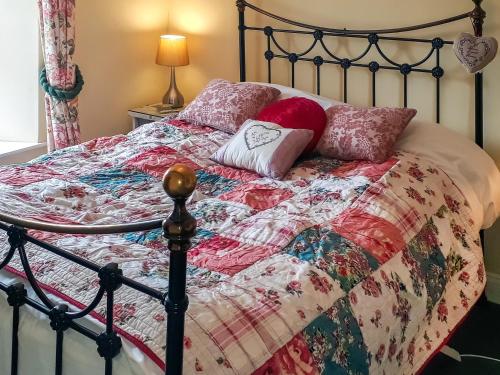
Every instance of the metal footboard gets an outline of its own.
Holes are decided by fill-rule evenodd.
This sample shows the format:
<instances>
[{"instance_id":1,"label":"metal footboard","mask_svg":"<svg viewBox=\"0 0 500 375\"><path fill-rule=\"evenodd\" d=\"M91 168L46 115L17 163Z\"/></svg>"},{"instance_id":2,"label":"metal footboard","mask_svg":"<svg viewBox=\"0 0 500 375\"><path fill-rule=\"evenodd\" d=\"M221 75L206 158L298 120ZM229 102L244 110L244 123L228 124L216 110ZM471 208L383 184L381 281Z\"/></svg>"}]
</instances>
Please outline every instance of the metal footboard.
<instances>
[{"instance_id":1,"label":"metal footboard","mask_svg":"<svg viewBox=\"0 0 500 375\"><path fill-rule=\"evenodd\" d=\"M179 163L169 169L163 179L163 185L166 192L174 201L174 209L169 218L163 221L157 220L129 224L111 225L59 225L23 219L0 211L0 230L7 232L10 248L4 259L0 261L0 271L9 264L16 252L19 256L27 281L38 298L28 298L26 286L22 283L7 285L0 282L0 291L6 292L8 304L12 307L12 342L11 375L17 375L19 362L19 339L18 335L21 307L27 305L49 317L51 327L56 333L55 375L63 375L63 354L64 332L71 329L96 342L98 355L104 359L104 375L113 375L113 359L121 352L122 342L114 328L113 322L114 294L122 285L150 296L164 306L167 314L166 365L165 373L169 375L182 374L184 326L185 313L188 307L188 298L186 294L186 276L187 252L191 244L190 239L195 235L196 221L188 212L185 205L187 199L196 187L196 174L188 167ZM163 235L167 239L170 252L169 292L164 293L125 277L116 263L110 263L103 266L89 261L62 249L39 240L28 234L26 230L31 229L54 233L100 235L146 231L163 227ZM26 243L31 243L45 250L79 265L95 273L100 280L100 287L92 302L84 309L77 311L65 304L55 305L48 297L40 286L31 269L25 247ZM96 307L106 297L106 322L104 332L94 332L75 321L88 316Z\"/></svg>"}]
</instances>

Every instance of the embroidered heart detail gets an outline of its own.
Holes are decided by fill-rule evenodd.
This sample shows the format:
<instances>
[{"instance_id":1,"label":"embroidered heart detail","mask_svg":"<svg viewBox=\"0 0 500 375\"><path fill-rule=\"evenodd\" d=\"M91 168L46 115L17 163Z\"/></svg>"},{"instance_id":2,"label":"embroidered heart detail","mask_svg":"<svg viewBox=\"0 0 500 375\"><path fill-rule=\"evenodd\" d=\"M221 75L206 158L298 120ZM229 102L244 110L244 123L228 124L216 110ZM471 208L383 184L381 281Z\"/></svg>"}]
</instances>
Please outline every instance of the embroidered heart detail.
<instances>
[{"instance_id":1,"label":"embroidered heart detail","mask_svg":"<svg viewBox=\"0 0 500 375\"><path fill-rule=\"evenodd\" d=\"M245 131L244 136L246 145L249 150L252 150L257 148L271 143L278 139L282 134L280 130L268 127L261 123L257 123L249 127Z\"/></svg>"},{"instance_id":2,"label":"embroidered heart detail","mask_svg":"<svg viewBox=\"0 0 500 375\"><path fill-rule=\"evenodd\" d=\"M477 73L483 69L492 61L493 61L497 53L498 47L498 43L496 39L491 37L476 37L468 33L463 33L455 40L453 48L456 55L459 60L469 73Z\"/></svg>"}]
</instances>

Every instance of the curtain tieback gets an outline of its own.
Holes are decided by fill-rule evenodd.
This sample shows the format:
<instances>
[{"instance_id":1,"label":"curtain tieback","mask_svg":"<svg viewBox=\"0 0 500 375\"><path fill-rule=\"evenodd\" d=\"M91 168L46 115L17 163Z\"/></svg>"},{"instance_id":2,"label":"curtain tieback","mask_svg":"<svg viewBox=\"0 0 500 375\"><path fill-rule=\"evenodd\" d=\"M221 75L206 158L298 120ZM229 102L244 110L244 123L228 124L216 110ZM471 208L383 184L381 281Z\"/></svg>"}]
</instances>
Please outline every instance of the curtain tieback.
<instances>
[{"instance_id":1,"label":"curtain tieback","mask_svg":"<svg viewBox=\"0 0 500 375\"><path fill-rule=\"evenodd\" d=\"M75 73L76 80L74 85L72 89L66 90L61 89L51 86L48 81L46 69L45 67L41 70L39 78L40 84L46 93L53 98L60 101L70 101L76 98L82 90L84 83L83 77L77 64L76 66Z\"/></svg>"}]
</instances>

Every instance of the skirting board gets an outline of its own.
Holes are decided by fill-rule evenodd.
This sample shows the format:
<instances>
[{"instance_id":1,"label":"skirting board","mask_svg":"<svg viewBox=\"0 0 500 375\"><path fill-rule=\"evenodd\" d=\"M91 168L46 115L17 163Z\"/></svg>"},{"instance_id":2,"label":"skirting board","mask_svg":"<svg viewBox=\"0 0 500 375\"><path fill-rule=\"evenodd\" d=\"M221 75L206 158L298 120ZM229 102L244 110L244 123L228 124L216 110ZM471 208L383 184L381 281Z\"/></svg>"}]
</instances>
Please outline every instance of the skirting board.
<instances>
[{"instance_id":1,"label":"skirting board","mask_svg":"<svg viewBox=\"0 0 500 375\"><path fill-rule=\"evenodd\" d=\"M500 275L495 273L488 272L487 275L487 279L486 294L488 301L492 302L493 303L500 304Z\"/></svg>"},{"instance_id":2,"label":"skirting board","mask_svg":"<svg viewBox=\"0 0 500 375\"><path fill-rule=\"evenodd\" d=\"M39 143L31 146L0 155L0 165L23 163L33 159L46 153L47 153L47 143Z\"/></svg>"}]
</instances>

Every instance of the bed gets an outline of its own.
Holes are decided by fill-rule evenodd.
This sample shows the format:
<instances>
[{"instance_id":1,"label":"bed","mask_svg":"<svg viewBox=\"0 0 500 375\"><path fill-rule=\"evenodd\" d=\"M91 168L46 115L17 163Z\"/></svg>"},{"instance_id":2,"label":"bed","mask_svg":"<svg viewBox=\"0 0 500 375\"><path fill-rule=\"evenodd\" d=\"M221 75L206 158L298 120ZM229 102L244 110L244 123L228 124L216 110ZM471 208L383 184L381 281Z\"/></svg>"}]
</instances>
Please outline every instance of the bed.
<instances>
[{"instance_id":1,"label":"bed","mask_svg":"<svg viewBox=\"0 0 500 375\"><path fill-rule=\"evenodd\" d=\"M143 126L126 135L102 138L40 157L28 163L0 168L0 192L1 212L0 297L0 373L133 374L187 373L216 374L416 374L448 339L483 293L486 281L479 229L491 225L498 215L500 176L492 160L471 142L443 128L430 133L431 125L414 122L399 141L395 154L384 163L349 162L315 156L300 159L281 182L251 172L218 165L208 157L231 137L223 132L170 118ZM245 31L261 31L271 43L275 29L245 26L245 8L276 17L246 2L238 1L242 82L245 78ZM306 28L317 44L325 35L365 37L373 47L385 31L311 30L307 24L294 24ZM479 34L483 17L479 1L472 12L435 23L395 31L410 31L471 17ZM477 141L482 143L482 74L476 75ZM313 60L318 69L318 93L322 63L338 64L345 72L358 61ZM449 43L440 39L431 39L434 54ZM306 55L286 53L292 66ZM435 78L439 91L440 70L426 71ZM265 53L268 62L280 55ZM188 168L196 173L196 189ZM166 195L160 180L172 165L164 181ZM443 150L443 143L455 147Z\"/></svg>"}]
</instances>

